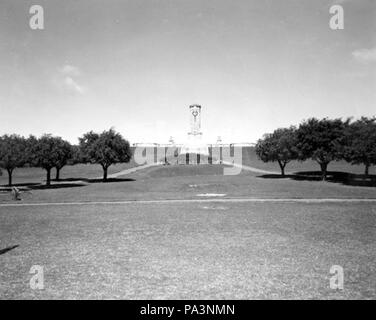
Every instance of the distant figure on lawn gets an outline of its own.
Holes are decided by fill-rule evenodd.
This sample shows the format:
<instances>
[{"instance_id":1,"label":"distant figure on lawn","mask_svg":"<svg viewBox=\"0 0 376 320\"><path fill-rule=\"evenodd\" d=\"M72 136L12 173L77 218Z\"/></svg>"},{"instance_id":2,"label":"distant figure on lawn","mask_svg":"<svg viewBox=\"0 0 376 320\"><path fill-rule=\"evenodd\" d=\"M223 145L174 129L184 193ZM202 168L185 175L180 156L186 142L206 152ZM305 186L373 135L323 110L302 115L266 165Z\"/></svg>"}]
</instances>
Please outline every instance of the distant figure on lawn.
<instances>
[{"instance_id":1,"label":"distant figure on lawn","mask_svg":"<svg viewBox=\"0 0 376 320\"><path fill-rule=\"evenodd\" d=\"M12 187L12 192L11 190L12 198L14 201L18 201L23 200L20 197L20 190L16 187Z\"/></svg>"}]
</instances>

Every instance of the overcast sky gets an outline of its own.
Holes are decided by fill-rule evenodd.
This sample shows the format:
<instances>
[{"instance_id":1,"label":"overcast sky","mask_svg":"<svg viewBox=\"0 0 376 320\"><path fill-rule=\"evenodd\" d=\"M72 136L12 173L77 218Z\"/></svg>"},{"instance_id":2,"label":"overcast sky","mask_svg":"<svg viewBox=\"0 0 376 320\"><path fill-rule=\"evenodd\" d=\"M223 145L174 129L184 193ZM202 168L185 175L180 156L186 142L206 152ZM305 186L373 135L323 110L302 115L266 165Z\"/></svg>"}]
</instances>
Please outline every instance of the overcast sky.
<instances>
[{"instance_id":1,"label":"overcast sky","mask_svg":"<svg viewBox=\"0 0 376 320\"><path fill-rule=\"evenodd\" d=\"M350 117L371 116L376 114L376 0L161 0L47 0L0 0L0 133L18 133L24 135L50 133L61 136L76 144L77 137L90 130L101 131L113 127L131 142L166 142L171 135L179 142L185 139L189 124L188 105L202 104L202 128L206 141L215 141L218 135L228 142L254 142L265 133L280 127L295 124L310 117ZM345 29L333 31L329 27L329 7L339 2L345 10ZM29 28L29 7L34 4L43 5L45 17L45 29L40 32Z\"/></svg>"}]
</instances>

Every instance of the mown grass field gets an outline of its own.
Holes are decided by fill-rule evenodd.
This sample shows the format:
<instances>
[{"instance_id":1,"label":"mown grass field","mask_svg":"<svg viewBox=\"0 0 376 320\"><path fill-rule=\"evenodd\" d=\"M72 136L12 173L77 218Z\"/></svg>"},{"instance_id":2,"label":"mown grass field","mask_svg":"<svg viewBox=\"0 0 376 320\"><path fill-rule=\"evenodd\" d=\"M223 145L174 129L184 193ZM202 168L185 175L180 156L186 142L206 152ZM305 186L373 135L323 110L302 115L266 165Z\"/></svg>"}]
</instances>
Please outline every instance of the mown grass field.
<instances>
[{"instance_id":1,"label":"mown grass field","mask_svg":"<svg viewBox=\"0 0 376 320\"><path fill-rule=\"evenodd\" d=\"M277 298L306 299L376 299L376 254L374 248L376 237L376 213L375 202L356 202L356 199L376 199L376 188L371 185L364 186L341 179L333 179L327 182L317 181L314 176L282 177L245 171L236 176L224 176L222 165L178 166L160 166L147 169L103 183L92 179L101 175L101 167L90 165L65 167L61 173L63 181L48 188L36 188L22 195L23 201L13 202L7 193L0 194L0 299L74 299L78 298L171 299L273 299ZM344 290L337 291L329 288L329 270L332 265L342 265L345 273ZM45 288L39 291L30 289L30 268L34 265L43 265L45 274ZM35 169L16 169L15 178L24 183L38 183L44 177ZM225 199L239 199L238 202L220 202L212 198L198 203L200 193L222 193ZM358 173L363 172L363 168L337 163L338 167L330 166L329 170ZM355 199L351 202L295 202L294 199L328 199ZM241 202L250 199L292 199L286 202ZM303 169L296 167L298 171L317 171L317 165L306 162ZM249 160L247 165L264 169L268 168L263 163ZM113 166L112 172L118 172L131 165ZM274 165L270 166L272 172L279 169ZM57 203L43 206L39 203ZM7 181L1 177L2 185Z\"/></svg>"},{"instance_id":2,"label":"mown grass field","mask_svg":"<svg viewBox=\"0 0 376 320\"><path fill-rule=\"evenodd\" d=\"M250 203L156 204L142 204L134 203L125 205L103 205L34 207L30 208L12 207L1 211L0 241L1 247L20 246L0 256L0 295L2 299L28 298L37 299L115 298L136 299L276 299L368 299L376 297L376 255L374 251L376 215L375 208L366 204L312 204L280 203L254 204ZM45 289L40 291L29 289L30 276L29 271L32 265L44 266L45 278ZM338 291L329 288L330 269L332 265L341 265L345 272L344 290Z\"/></svg>"}]
</instances>

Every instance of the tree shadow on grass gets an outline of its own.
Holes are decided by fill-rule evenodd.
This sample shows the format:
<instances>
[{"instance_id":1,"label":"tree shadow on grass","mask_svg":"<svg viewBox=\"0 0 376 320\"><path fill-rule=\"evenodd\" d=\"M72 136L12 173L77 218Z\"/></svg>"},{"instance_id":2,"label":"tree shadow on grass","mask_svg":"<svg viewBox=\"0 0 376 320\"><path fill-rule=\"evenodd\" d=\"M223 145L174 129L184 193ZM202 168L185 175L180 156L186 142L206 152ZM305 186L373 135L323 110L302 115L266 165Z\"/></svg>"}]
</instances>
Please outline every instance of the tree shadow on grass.
<instances>
[{"instance_id":1,"label":"tree shadow on grass","mask_svg":"<svg viewBox=\"0 0 376 320\"><path fill-rule=\"evenodd\" d=\"M109 178L105 181L102 180L104 179L88 179L88 182L91 183L105 183L122 182L129 182L136 181L135 179L129 178Z\"/></svg>"},{"instance_id":2,"label":"tree shadow on grass","mask_svg":"<svg viewBox=\"0 0 376 320\"><path fill-rule=\"evenodd\" d=\"M35 182L30 183L22 183L12 184L11 188L8 184L1 185L0 187L10 188L11 189L13 187L28 187L33 186L41 184L37 182Z\"/></svg>"},{"instance_id":3,"label":"tree shadow on grass","mask_svg":"<svg viewBox=\"0 0 376 320\"><path fill-rule=\"evenodd\" d=\"M283 176L280 174L264 174L266 175L257 176L258 178L271 179L281 179L292 178L295 176L290 174L288 176L287 174Z\"/></svg>"},{"instance_id":4,"label":"tree shadow on grass","mask_svg":"<svg viewBox=\"0 0 376 320\"><path fill-rule=\"evenodd\" d=\"M64 178L66 179L54 180L52 181L61 182L68 182L83 181L87 183L104 183L123 182L129 182L136 181L135 179L129 178L109 178L105 181L104 182L102 178L98 179L82 178Z\"/></svg>"},{"instance_id":5,"label":"tree shadow on grass","mask_svg":"<svg viewBox=\"0 0 376 320\"><path fill-rule=\"evenodd\" d=\"M3 249L0 249L0 255L2 255L9 251L10 251L20 246L18 245L13 245L15 246L11 246Z\"/></svg>"},{"instance_id":6,"label":"tree shadow on grass","mask_svg":"<svg viewBox=\"0 0 376 320\"><path fill-rule=\"evenodd\" d=\"M78 187L82 187L88 185L84 183L60 183L58 184L54 184L48 185L42 184L31 186L28 188L31 190L37 190L54 189L71 188Z\"/></svg>"},{"instance_id":7,"label":"tree shadow on grass","mask_svg":"<svg viewBox=\"0 0 376 320\"><path fill-rule=\"evenodd\" d=\"M370 175L366 178L364 174L356 174L344 172L336 171L327 171L327 182L338 183L345 185L353 186L372 187L376 187L376 175ZM272 179L280 179L285 178L294 180L299 181L322 181L321 171L303 171L301 172L296 172L293 174L282 176L283 175L270 174L258 176L259 178Z\"/></svg>"},{"instance_id":8,"label":"tree shadow on grass","mask_svg":"<svg viewBox=\"0 0 376 320\"><path fill-rule=\"evenodd\" d=\"M30 184L19 184L17 187L21 193L21 194L30 192L33 190L41 190L56 189L69 188L78 187L82 187L87 185L87 183L65 183L53 184L49 185L38 183L34 183ZM6 186L8 187L1 188L0 193L8 193L12 192L12 188L17 185L12 185L12 187Z\"/></svg>"},{"instance_id":9,"label":"tree shadow on grass","mask_svg":"<svg viewBox=\"0 0 376 320\"><path fill-rule=\"evenodd\" d=\"M48 185L40 183L25 183L13 184L11 188L7 185L1 188L0 192L7 193L12 191L12 187L16 187L22 192L25 192L33 190L41 190L58 189L69 188L82 187L86 186L91 183L108 183L123 182L127 182L136 181L135 179L127 178L109 178L105 181L102 179L75 178L74 178L65 178L67 179L51 180L54 184Z\"/></svg>"}]
</instances>

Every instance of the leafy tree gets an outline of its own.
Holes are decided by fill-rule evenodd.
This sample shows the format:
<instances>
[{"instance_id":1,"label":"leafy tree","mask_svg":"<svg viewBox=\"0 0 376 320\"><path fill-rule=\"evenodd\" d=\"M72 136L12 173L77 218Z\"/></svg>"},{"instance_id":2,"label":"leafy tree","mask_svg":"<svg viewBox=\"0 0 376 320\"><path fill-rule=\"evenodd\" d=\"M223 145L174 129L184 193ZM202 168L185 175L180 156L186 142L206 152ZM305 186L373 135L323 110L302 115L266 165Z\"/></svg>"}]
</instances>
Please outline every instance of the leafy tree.
<instances>
[{"instance_id":1,"label":"leafy tree","mask_svg":"<svg viewBox=\"0 0 376 320\"><path fill-rule=\"evenodd\" d=\"M56 167L59 162L61 158L61 151L60 151L62 143L61 144L62 139L59 137L54 137L48 134L46 134L41 137L37 139L32 136L29 138L29 142L31 153L31 161L32 165L45 169L47 173L46 181L46 185L50 186L51 176L51 172L52 168Z\"/></svg>"},{"instance_id":2,"label":"leafy tree","mask_svg":"<svg viewBox=\"0 0 376 320\"><path fill-rule=\"evenodd\" d=\"M84 162L83 161L83 159L80 148L78 145L72 145L71 148L71 157L68 161L69 166L70 165L73 165Z\"/></svg>"},{"instance_id":3,"label":"leafy tree","mask_svg":"<svg viewBox=\"0 0 376 320\"><path fill-rule=\"evenodd\" d=\"M131 149L128 141L124 139L121 135L111 128L109 131L105 131L100 134L91 131L85 134L79 139L82 158L83 162L97 163L101 165L103 169L103 181L107 181L107 173L110 165L118 163L129 162L132 155Z\"/></svg>"},{"instance_id":4,"label":"leafy tree","mask_svg":"<svg viewBox=\"0 0 376 320\"><path fill-rule=\"evenodd\" d=\"M58 180L60 179L60 170L66 165L67 165L69 160L72 159L73 155L73 148L71 144L67 141L64 140L60 138L55 138L56 140L56 145L57 151L56 149L57 154L57 158L55 166L56 170L56 175L55 179Z\"/></svg>"},{"instance_id":5,"label":"leafy tree","mask_svg":"<svg viewBox=\"0 0 376 320\"><path fill-rule=\"evenodd\" d=\"M319 163L322 175L322 180L326 180L327 168L329 163L334 160L341 160L343 156L345 137L345 131L349 123L349 119L344 122L340 119L333 119L333 120L325 118L320 120L313 118L301 123L297 131L297 144L299 152L299 160L305 160L310 158Z\"/></svg>"},{"instance_id":6,"label":"leafy tree","mask_svg":"<svg viewBox=\"0 0 376 320\"><path fill-rule=\"evenodd\" d=\"M369 167L376 164L376 118L370 118L362 117L361 119L354 122L350 124L346 133L346 144L344 152L344 156L345 160L353 164L365 164L365 177L369 176Z\"/></svg>"},{"instance_id":7,"label":"leafy tree","mask_svg":"<svg viewBox=\"0 0 376 320\"><path fill-rule=\"evenodd\" d=\"M284 176L285 174L285 167L290 161L298 158L298 154L296 146L296 127L291 127L289 128L282 128L275 130L272 134L267 134L261 139L257 142L256 147L256 153L261 160L265 162L278 162L281 170L281 175Z\"/></svg>"},{"instance_id":8,"label":"leafy tree","mask_svg":"<svg viewBox=\"0 0 376 320\"><path fill-rule=\"evenodd\" d=\"M24 166L28 158L27 153L26 142L25 138L18 135L12 134L14 135L3 135L0 139L0 166L6 170L8 174L8 185L11 186L12 184L12 175L15 168Z\"/></svg>"}]
</instances>

